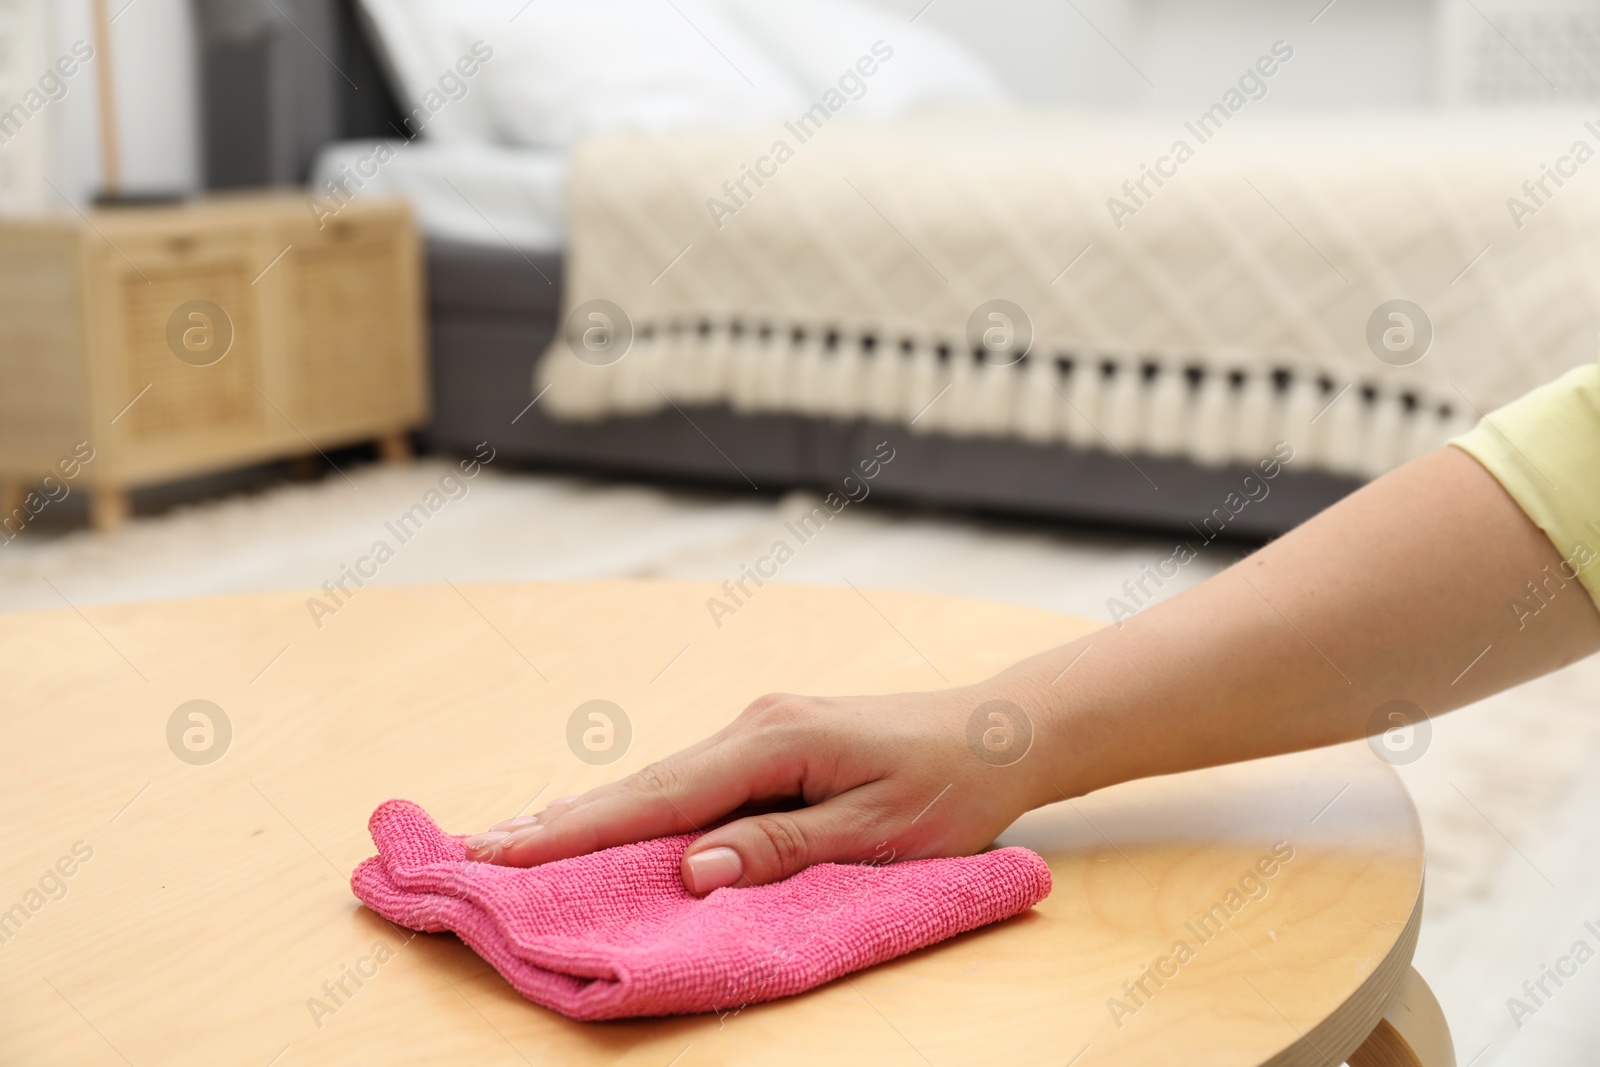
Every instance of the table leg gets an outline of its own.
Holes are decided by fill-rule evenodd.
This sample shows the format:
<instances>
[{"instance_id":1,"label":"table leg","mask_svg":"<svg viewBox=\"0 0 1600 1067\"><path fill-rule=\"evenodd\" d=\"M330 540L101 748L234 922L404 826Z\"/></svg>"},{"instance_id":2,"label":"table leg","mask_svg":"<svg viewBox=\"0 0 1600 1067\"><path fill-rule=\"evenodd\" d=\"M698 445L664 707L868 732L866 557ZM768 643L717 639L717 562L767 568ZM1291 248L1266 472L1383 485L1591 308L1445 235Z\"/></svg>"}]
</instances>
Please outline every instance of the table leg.
<instances>
[{"instance_id":1,"label":"table leg","mask_svg":"<svg viewBox=\"0 0 1600 1067\"><path fill-rule=\"evenodd\" d=\"M1386 1006L1384 1016L1366 1040L1348 1059L1349 1067L1456 1067L1453 1043L1443 1013L1431 990L1415 969L1410 968Z\"/></svg>"}]
</instances>

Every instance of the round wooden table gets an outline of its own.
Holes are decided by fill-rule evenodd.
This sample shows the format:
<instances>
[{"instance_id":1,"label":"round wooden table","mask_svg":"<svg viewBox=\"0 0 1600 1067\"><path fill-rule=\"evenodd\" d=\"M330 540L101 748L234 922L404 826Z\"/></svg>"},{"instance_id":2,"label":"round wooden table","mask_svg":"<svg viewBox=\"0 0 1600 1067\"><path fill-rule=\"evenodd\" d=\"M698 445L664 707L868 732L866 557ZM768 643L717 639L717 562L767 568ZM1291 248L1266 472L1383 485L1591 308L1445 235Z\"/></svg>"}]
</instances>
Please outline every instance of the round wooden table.
<instances>
[{"instance_id":1,"label":"round wooden table","mask_svg":"<svg viewBox=\"0 0 1600 1067\"><path fill-rule=\"evenodd\" d=\"M600 583L363 587L332 612L312 612L304 592L107 606L0 617L5 739L0 749L0 1005L0 1059L9 1064L627 1064L681 1067L718 1064L1311 1065L1365 1064L1453 1063L1436 1004L1409 968L1420 916L1424 848L1414 808L1394 773L1361 744L1127 785L1028 814L1001 839L1040 851L1055 872L1054 894L1031 912L789 999L729 1014L583 1025L528 1003L452 936L406 935L357 904L346 883L353 865L372 852L365 818L394 795L418 801L447 828L464 833L636 769L711 732L763 691L885 692L975 681L1023 655L1087 633L1091 623L1022 607L882 590L765 586L733 613L712 621L709 583ZM624 751L600 754L569 745L569 720L579 705L599 698L621 707L632 733Z\"/></svg>"}]
</instances>

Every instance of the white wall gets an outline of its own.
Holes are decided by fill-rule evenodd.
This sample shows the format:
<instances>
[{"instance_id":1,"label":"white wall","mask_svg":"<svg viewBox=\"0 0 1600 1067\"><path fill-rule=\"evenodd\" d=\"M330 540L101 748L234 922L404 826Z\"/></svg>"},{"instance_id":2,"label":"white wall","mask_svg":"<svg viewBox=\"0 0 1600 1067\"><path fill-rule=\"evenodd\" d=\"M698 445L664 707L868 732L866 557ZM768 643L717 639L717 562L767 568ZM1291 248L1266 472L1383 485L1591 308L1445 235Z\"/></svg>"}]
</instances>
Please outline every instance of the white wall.
<instances>
[{"instance_id":1,"label":"white wall","mask_svg":"<svg viewBox=\"0 0 1600 1067\"><path fill-rule=\"evenodd\" d=\"M124 189L130 192L189 191L199 188L200 168L196 66L194 59L194 28L187 0L109 0L113 16L112 41ZM53 106L56 135L52 179L67 195L86 201L101 184L95 79L104 69L98 60L75 79L68 96ZM54 18L54 35L58 53L67 51L76 40L93 40L89 0L49 0Z\"/></svg>"},{"instance_id":2,"label":"white wall","mask_svg":"<svg viewBox=\"0 0 1600 1067\"><path fill-rule=\"evenodd\" d=\"M1312 24L1327 0L1073 0L934 0L917 20L960 37L981 54L1022 101L1075 106L1184 108L1212 101L1276 40L1285 39L1297 50L1291 77L1276 79L1270 99L1272 107L1317 108L1425 105L1433 100L1434 0L1338 0ZM872 0L881 6L913 16L928 0Z\"/></svg>"},{"instance_id":3,"label":"white wall","mask_svg":"<svg viewBox=\"0 0 1600 1067\"><path fill-rule=\"evenodd\" d=\"M1452 0L1337 0L1312 22L1327 0L1073 0L869 0L955 35L986 59L1021 101L1035 104L1114 108L1151 107L1182 109L1209 103L1278 38L1296 49L1295 61L1274 82L1263 108L1412 107L1435 102L1436 11ZM195 189L200 181L194 28L187 0L109 0L118 16L113 33L126 184L130 190ZM100 182L93 82L84 78L59 106L53 181L74 195L87 196ZM39 0L52 6L58 52L89 35L89 0Z\"/></svg>"},{"instance_id":4,"label":"white wall","mask_svg":"<svg viewBox=\"0 0 1600 1067\"><path fill-rule=\"evenodd\" d=\"M1125 51L1135 36L1135 5L1127 0L1074 0L1077 10L1062 0L931 0L871 0L909 18L922 10L917 23L934 27L964 41L985 60L1019 99L1034 103L1116 107L1134 103L1145 84L1093 27Z\"/></svg>"},{"instance_id":5,"label":"white wall","mask_svg":"<svg viewBox=\"0 0 1600 1067\"><path fill-rule=\"evenodd\" d=\"M1211 103L1278 39L1295 49L1294 58L1273 81L1261 109L1322 109L1425 106L1433 101L1434 5L1431 0L1338 0L1313 24L1311 20L1328 0L1285 3L1281 0L1139 0L1137 47L1141 63L1158 88L1146 93L1143 103L1186 108Z\"/></svg>"},{"instance_id":6,"label":"white wall","mask_svg":"<svg viewBox=\"0 0 1600 1067\"><path fill-rule=\"evenodd\" d=\"M15 0L0 0L0 124L0 211L26 211L35 209L48 191L44 183L45 160L49 153L48 122L39 121L29 101L32 93L36 101L46 99L46 95L38 92L43 72L48 69L54 57L47 11L37 4L20 3Z\"/></svg>"}]
</instances>

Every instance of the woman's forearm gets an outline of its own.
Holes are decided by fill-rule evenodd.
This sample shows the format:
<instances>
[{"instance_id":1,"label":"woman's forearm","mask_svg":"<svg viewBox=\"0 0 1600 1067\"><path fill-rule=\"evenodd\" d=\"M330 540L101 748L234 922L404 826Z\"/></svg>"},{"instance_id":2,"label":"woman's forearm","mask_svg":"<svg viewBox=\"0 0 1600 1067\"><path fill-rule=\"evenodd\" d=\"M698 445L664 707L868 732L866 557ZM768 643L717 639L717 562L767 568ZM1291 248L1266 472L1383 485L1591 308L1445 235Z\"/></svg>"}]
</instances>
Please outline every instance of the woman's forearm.
<instances>
[{"instance_id":1,"label":"woman's forearm","mask_svg":"<svg viewBox=\"0 0 1600 1067\"><path fill-rule=\"evenodd\" d=\"M1089 637L1023 662L991 682L1038 719L1044 775L1039 803L1129 780L1361 738L1380 705L1400 698L1435 716L1567 664L1600 648L1600 613L1550 541L1483 468L1463 452L1445 447L1385 476L1209 581Z\"/></svg>"},{"instance_id":2,"label":"woman's forearm","mask_svg":"<svg viewBox=\"0 0 1600 1067\"><path fill-rule=\"evenodd\" d=\"M704 833L684 853L683 878L691 893L772 882L813 863L967 854L982 849L1023 810L1116 783L1359 738L1374 729L1373 714L1391 700L1411 701L1432 716L1551 670L1600 648L1600 614L1548 539L1475 460L1448 448L1392 472L1229 570L1180 595L1069 645L1035 656L980 684L945 691L867 696L772 694L757 699L718 733L623 780L554 802L542 813L510 819L467 841L470 857L525 867L617 844L701 828L748 804L781 808L740 817ZM1030 746L1009 759L1017 734L1004 728L1009 710L996 699L1019 705L1033 723ZM972 734L977 716L995 722L998 749L976 748ZM923 819L930 800L952 791L970 800Z\"/></svg>"}]
</instances>

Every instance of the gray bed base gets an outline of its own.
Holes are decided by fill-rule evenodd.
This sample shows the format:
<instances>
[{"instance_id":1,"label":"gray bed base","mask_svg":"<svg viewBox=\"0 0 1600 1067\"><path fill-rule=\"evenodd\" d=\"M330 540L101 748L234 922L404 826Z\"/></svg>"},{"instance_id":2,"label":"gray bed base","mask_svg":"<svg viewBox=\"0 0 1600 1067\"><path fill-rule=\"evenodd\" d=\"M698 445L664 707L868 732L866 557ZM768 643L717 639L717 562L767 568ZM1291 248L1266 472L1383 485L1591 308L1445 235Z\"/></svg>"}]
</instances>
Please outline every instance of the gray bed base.
<instances>
[{"instance_id":1,"label":"gray bed base","mask_svg":"<svg viewBox=\"0 0 1600 1067\"><path fill-rule=\"evenodd\" d=\"M1283 469L1264 498L1234 511L1248 467L1205 467L1188 461L993 438L962 438L916 433L901 425L781 415L744 415L719 406L578 423L551 419L533 399L533 366L555 333L560 309L561 256L433 240L427 253L434 414L423 438L440 450L466 450L487 439L507 458L542 467L772 490L833 487L883 440L895 447L895 458L872 483L875 496L909 503L1088 523L1250 539L1274 537L1351 491L1359 482L1314 471ZM349 0L197 0L201 26L205 156L208 188L303 182L318 147L332 140L403 135L400 114Z\"/></svg>"},{"instance_id":2,"label":"gray bed base","mask_svg":"<svg viewBox=\"0 0 1600 1067\"><path fill-rule=\"evenodd\" d=\"M1191 461L992 438L962 438L912 432L906 425L782 415L743 415L722 407L672 409L646 416L575 422L550 419L533 400L533 366L553 337L560 305L560 257L434 241L428 255L435 416L426 437L440 448L465 451L486 438L513 458L539 464L735 486L833 488L881 442L889 441L896 457L873 482L873 492L908 503L1174 531L1187 535L1269 538L1298 523L1355 487L1351 480L1285 466L1262 499L1240 506L1247 467L1202 467Z\"/></svg>"}]
</instances>

